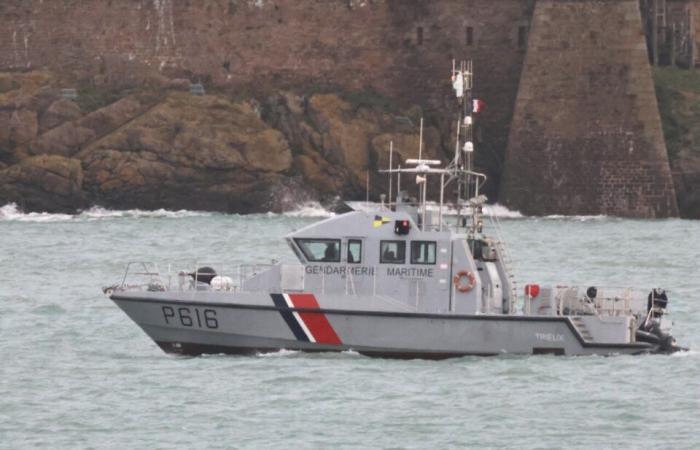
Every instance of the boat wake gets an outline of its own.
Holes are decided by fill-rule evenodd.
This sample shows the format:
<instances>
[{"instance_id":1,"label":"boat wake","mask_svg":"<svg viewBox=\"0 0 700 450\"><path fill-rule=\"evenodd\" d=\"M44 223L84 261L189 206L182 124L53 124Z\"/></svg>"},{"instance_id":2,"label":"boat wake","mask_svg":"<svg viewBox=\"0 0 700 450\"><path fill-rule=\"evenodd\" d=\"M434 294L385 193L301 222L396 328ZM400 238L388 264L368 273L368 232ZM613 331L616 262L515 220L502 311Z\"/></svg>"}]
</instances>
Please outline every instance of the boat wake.
<instances>
[{"instance_id":1,"label":"boat wake","mask_svg":"<svg viewBox=\"0 0 700 450\"><path fill-rule=\"evenodd\" d=\"M700 356L700 351L692 350L688 350L684 351L680 351L675 353L670 354L671 357L680 358L684 358L689 357L694 358Z\"/></svg>"},{"instance_id":2,"label":"boat wake","mask_svg":"<svg viewBox=\"0 0 700 450\"><path fill-rule=\"evenodd\" d=\"M300 355L303 353L297 350L292 350L282 349L274 352L262 353L257 353L255 356L265 358L271 358L288 357Z\"/></svg>"}]
</instances>

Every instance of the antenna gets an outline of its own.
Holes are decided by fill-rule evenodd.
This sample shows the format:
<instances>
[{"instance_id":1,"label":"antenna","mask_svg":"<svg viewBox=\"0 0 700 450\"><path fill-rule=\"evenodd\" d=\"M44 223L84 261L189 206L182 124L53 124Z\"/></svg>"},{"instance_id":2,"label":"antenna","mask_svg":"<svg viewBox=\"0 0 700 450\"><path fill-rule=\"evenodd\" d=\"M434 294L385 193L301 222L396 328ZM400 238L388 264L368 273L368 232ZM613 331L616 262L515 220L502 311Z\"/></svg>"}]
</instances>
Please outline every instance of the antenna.
<instances>
[{"instance_id":1,"label":"antenna","mask_svg":"<svg viewBox=\"0 0 700 450\"><path fill-rule=\"evenodd\" d=\"M390 141L389 168L389 192L388 196L389 200L389 208L391 211L392 193L392 188L393 176L391 172L392 168L393 156L393 141L394 140Z\"/></svg>"},{"instance_id":2,"label":"antenna","mask_svg":"<svg viewBox=\"0 0 700 450\"><path fill-rule=\"evenodd\" d=\"M398 202L398 198L400 197L401 193L401 164L399 164L397 168L398 169L397 178L397 204Z\"/></svg>"},{"instance_id":3,"label":"antenna","mask_svg":"<svg viewBox=\"0 0 700 450\"><path fill-rule=\"evenodd\" d=\"M486 199L478 195L483 182L486 178L485 174L474 172L473 166L474 156L473 127L475 116L484 106L482 102L475 102L472 96L473 82L472 61L460 61L452 60L452 76L451 76L453 91L458 103L458 115L455 133L456 140L453 159L447 163L446 167L442 168L443 160L423 159L425 117L420 118L418 158L401 159L396 169L393 162L393 141L389 141L389 168L380 172L389 173L389 203L390 209L395 196L394 206L399 210L405 206L402 204L401 175L405 173L415 177L419 193L420 208L413 209L418 215L421 230L425 231L436 225L432 219L430 227L426 220L428 217L427 202L428 179L436 176L440 178L440 205L437 229L442 230L444 225L442 209L445 201L445 190L452 181L456 184L457 216L457 229L466 229L467 234L471 236L481 232L479 219L482 205ZM397 187L394 195L394 188L393 173L397 173ZM369 178L367 179L367 189L369 197ZM472 216L472 224L467 222L469 216ZM478 194L472 198L474 193Z\"/></svg>"},{"instance_id":4,"label":"antenna","mask_svg":"<svg viewBox=\"0 0 700 450\"><path fill-rule=\"evenodd\" d=\"M419 160L422 160L422 156L423 138L423 117L421 117L420 124L419 146Z\"/></svg>"},{"instance_id":5,"label":"antenna","mask_svg":"<svg viewBox=\"0 0 700 450\"><path fill-rule=\"evenodd\" d=\"M457 133L455 145L456 145L455 149L455 153L454 164L457 165L459 164L459 159L460 151L459 153L460 141L460 135L461 121L462 120L458 119L457 124Z\"/></svg>"}]
</instances>

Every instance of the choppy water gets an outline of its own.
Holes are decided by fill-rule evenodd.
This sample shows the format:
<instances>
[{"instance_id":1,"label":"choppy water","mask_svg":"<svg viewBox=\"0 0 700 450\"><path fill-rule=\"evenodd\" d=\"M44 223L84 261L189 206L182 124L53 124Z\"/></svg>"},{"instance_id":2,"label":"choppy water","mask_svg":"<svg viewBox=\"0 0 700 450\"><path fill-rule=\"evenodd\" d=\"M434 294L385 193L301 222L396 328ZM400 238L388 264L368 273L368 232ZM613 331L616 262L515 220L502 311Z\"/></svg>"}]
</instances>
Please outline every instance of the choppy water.
<instances>
[{"instance_id":1,"label":"choppy water","mask_svg":"<svg viewBox=\"0 0 700 450\"><path fill-rule=\"evenodd\" d=\"M114 305L100 294L100 287L118 280L126 261L144 259L190 265L195 261L264 262L274 255L292 259L280 236L315 220L313 207L295 216L266 215L242 216L181 212L117 212L94 209L76 217L53 215L24 215L7 206L0 213L0 448L331 448L700 448L700 351L671 356L463 358L439 362L371 359L352 354L309 355L289 352L257 357L218 356L187 358L165 355ZM697 266L700 253L700 222L675 220L641 221L601 218L504 219L503 226L521 281L554 282L651 287L659 284L671 289L675 337L682 343L700 350L700 279Z\"/></svg>"}]
</instances>

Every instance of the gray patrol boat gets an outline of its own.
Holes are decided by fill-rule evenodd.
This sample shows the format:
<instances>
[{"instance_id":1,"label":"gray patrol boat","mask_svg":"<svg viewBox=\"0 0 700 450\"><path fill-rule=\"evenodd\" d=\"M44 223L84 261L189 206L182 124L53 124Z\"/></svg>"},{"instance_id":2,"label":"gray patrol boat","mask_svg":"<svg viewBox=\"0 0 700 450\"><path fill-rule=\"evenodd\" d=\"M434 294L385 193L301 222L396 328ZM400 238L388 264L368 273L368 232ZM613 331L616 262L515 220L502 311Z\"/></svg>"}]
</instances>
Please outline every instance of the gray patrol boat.
<instances>
[{"instance_id":1,"label":"gray patrol boat","mask_svg":"<svg viewBox=\"0 0 700 450\"><path fill-rule=\"evenodd\" d=\"M389 159L389 200L374 211L355 211L335 216L289 234L285 239L300 263L242 266L230 272L207 266L177 272L175 276L162 274L150 263L129 263L121 283L104 289L108 296L166 352L190 355L209 353L254 354L284 349L313 352L326 351L354 351L368 356L436 359L469 355L526 354L593 355L668 353L682 350L670 334L670 322L665 315L668 299L665 291L526 285L520 298L512 274L506 249L498 235L498 219L490 218L494 237L484 233L484 197L479 191L486 177L472 169L473 152L472 129L481 102L472 97L473 72L471 62L462 62L452 68L452 84L460 109L454 158L448 164L422 158L422 123L419 156L393 168L393 147ZM411 202L400 188L401 176L416 181L420 200ZM433 203L427 201L429 188L439 191L439 199ZM456 192L455 199L446 204L445 193L447 187ZM396 199L392 194L394 178L398 182Z\"/></svg>"}]
</instances>

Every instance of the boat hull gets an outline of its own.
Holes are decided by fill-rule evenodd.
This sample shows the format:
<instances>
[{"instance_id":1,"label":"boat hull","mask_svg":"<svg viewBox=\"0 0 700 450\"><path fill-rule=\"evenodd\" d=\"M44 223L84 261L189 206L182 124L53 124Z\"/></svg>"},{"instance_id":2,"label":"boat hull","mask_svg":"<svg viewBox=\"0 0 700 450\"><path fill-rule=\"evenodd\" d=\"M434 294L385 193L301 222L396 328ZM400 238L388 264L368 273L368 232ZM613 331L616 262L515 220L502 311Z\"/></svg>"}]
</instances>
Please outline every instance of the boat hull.
<instances>
[{"instance_id":1,"label":"boat hull","mask_svg":"<svg viewBox=\"0 0 700 450\"><path fill-rule=\"evenodd\" d=\"M115 294L110 298L166 352L188 355L211 354L253 354L279 351L283 349L310 352L335 351L354 351L371 357L440 359L470 355L484 356L506 354L605 355L659 352L660 348L650 343L638 342L628 344L587 342L568 317L485 315L428 314L400 312L325 309L213 302L127 297Z\"/></svg>"}]
</instances>

